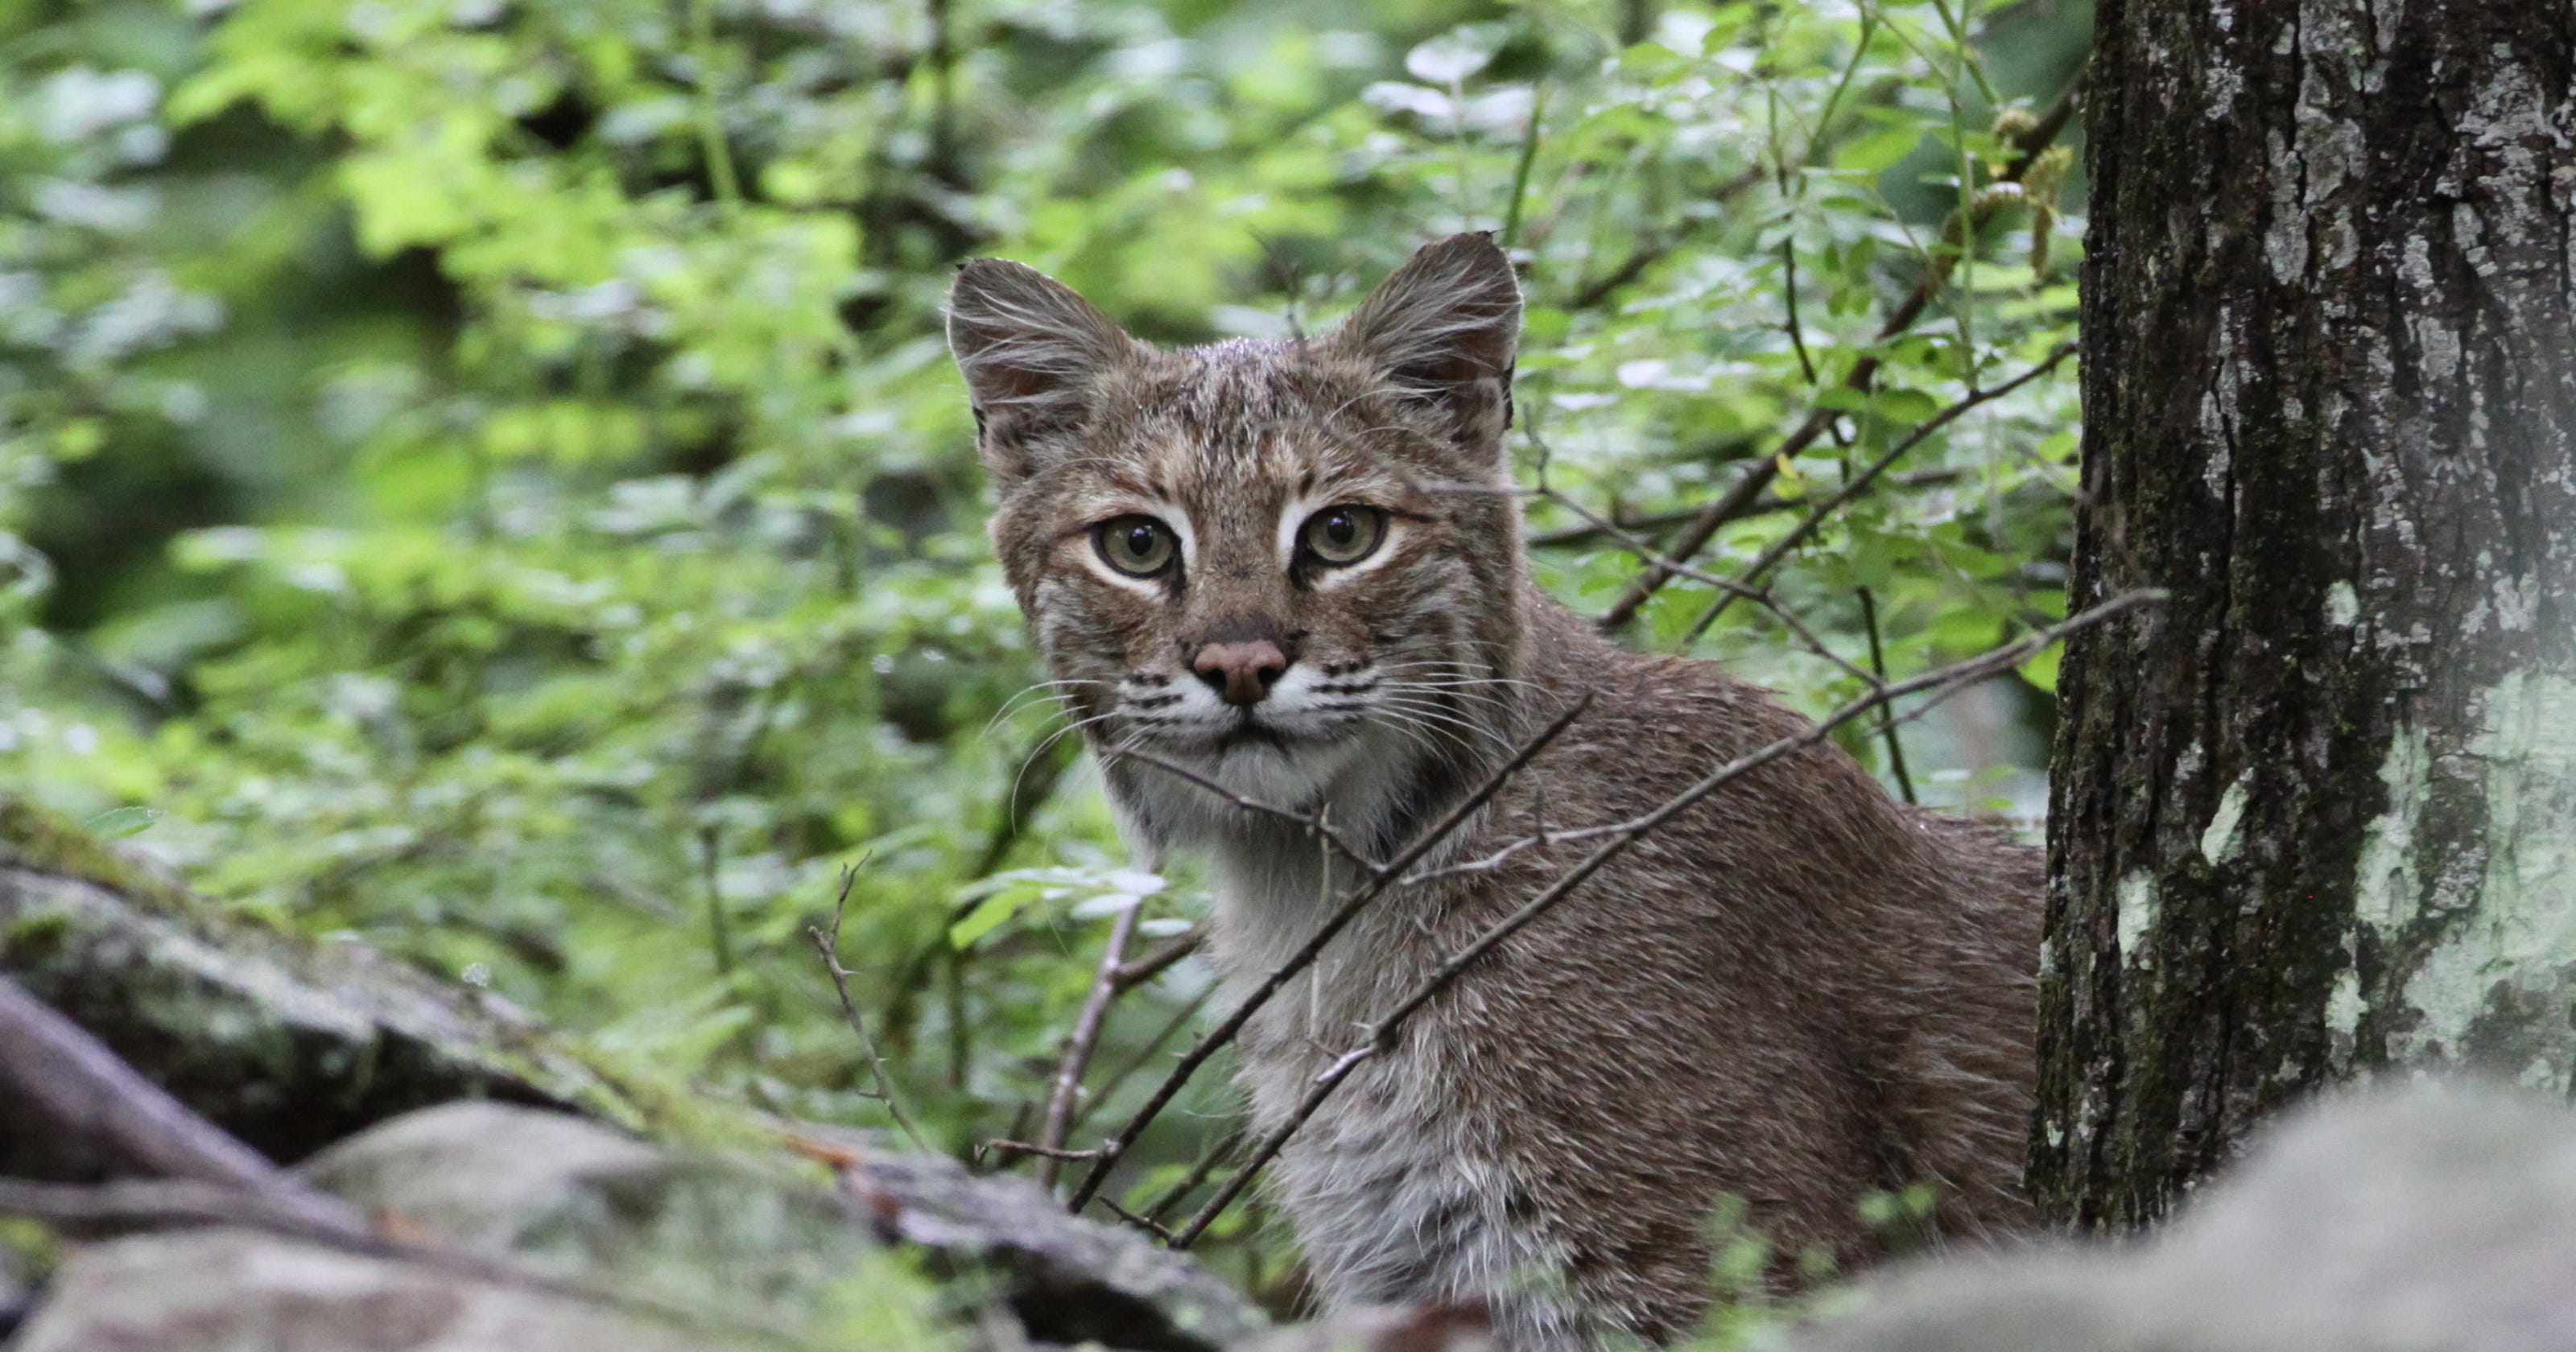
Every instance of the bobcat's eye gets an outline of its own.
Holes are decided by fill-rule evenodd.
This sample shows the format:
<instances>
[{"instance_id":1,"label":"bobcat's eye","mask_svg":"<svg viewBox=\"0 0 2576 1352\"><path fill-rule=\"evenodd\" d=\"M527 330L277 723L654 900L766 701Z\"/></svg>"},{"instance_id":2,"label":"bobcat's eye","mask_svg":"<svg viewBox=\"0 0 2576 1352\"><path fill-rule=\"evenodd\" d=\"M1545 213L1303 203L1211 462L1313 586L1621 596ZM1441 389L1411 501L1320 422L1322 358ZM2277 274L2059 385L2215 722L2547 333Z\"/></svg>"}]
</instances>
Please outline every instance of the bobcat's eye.
<instances>
[{"instance_id":1,"label":"bobcat's eye","mask_svg":"<svg viewBox=\"0 0 2576 1352\"><path fill-rule=\"evenodd\" d=\"M1163 572L1173 561L1177 552L1175 535L1167 525L1152 517L1131 514L1111 519L1094 527L1093 535L1095 546L1102 558L1120 573L1137 577L1149 577Z\"/></svg>"},{"instance_id":2,"label":"bobcat's eye","mask_svg":"<svg viewBox=\"0 0 2576 1352\"><path fill-rule=\"evenodd\" d=\"M1346 566L1361 561L1373 552L1385 535L1386 513L1378 508L1354 505L1342 505L1327 508L1310 517L1300 529L1299 544L1313 559L1330 566Z\"/></svg>"}]
</instances>

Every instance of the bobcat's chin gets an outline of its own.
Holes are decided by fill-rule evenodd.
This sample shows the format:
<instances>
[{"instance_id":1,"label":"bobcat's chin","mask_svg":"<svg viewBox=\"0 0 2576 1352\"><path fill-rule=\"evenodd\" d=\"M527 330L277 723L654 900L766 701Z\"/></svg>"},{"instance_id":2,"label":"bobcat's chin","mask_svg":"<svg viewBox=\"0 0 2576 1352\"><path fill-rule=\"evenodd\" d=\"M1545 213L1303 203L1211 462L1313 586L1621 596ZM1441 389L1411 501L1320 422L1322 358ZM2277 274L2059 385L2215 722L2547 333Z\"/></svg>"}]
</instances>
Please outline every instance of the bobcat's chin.
<instances>
[{"instance_id":1,"label":"bobcat's chin","mask_svg":"<svg viewBox=\"0 0 2576 1352\"><path fill-rule=\"evenodd\" d=\"M1204 687L1131 676L1124 686L1119 727L1106 747L1165 758L1205 776L1229 790L1279 807L1300 808L1332 789L1362 760L1390 769L1387 762L1403 759L1407 741L1382 717L1373 676L1345 669L1329 675L1292 667L1258 703L1232 705ZM1181 795L1204 794L1205 790L1172 785Z\"/></svg>"}]
</instances>

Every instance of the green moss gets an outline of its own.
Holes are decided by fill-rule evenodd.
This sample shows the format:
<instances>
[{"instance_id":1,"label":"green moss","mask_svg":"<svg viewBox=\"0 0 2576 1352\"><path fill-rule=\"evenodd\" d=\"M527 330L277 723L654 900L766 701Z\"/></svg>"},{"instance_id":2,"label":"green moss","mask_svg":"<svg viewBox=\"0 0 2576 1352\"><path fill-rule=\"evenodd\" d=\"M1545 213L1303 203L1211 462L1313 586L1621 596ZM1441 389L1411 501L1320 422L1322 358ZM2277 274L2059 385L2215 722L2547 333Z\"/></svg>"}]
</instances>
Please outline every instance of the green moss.
<instances>
[{"instance_id":1,"label":"green moss","mask_svg":"<svg viewBox=\"0 0 2576 1352\"><path fill-rule=\"evenodd\" d=\"M92 882L167 914L189 914L194 908L189 895L135 867L98 838L66 820L6 791L0 791L0 861L40 872Z\"/></svg>"},{"instance_id":2,"label":"green moss","mask_svg":"<svg viewBox=\"0 0 2576 1352\"><path fill-rule=\"evenodd\" d=\"M5 954L13 964L21 966L44 966L59 956L73 932L72 918L58 911L41 911L14 917L0 933L0 954Z\"/></svg>"}]
</instances>

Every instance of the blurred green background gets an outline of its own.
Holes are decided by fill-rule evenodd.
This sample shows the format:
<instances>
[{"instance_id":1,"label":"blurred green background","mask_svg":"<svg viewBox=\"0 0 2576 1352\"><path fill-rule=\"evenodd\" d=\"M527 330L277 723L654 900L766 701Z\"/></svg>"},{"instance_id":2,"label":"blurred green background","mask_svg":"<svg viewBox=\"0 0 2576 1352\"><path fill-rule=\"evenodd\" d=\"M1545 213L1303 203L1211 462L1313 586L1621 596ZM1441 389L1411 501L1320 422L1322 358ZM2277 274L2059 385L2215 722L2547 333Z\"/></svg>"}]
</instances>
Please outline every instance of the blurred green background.
<instances>
[{"instance_id":1,"label":"blurred green background","mask_svg":"<svg viewBox=\"0 0 2576 1352\"><path fill-rule=\"evenodd\" d=\"M903 1095L946 1149L1026 1131L1116 909L1141 903L1150 935L1181 936L1206 906L1195 880L1128 875L1090 775L1059 730L987 547L967 407L939 339L938 303L955 259L1000 253L1065 278L1141 335L1172 343L1313 331L1428 237L1495 228L1524 260L1530 310L1521 379L1522 474L1654 534L1763 458L1815 406L1846 413L1702 559L1732 573L1862 464L1971 387L2011 377L2071 337L2082 187L2064 154L1999 187L2006 138L2076 78L2091 12L2074 1L1773 4L967 0L140 0L0 5L0 783L160 862L221 903L305 932L350 935L577 1027L625 1064L812 1119L885 1122L804 931L831 913L838 871L859 862L842 950ZM2060 617L2077 420L2071 366L1933 436L1781 568L1776 593L1841 654L1910 675ZM2033 813L2054 668L2046 658L1905 735L1910 789L1946 806ZM1864 688L1749 605L1687 641L1714 592L1689 581L1662 591L1631 638L1721 658L1819 713ZM1211 976L1192 959L1114 1007L1077 1143L1112 1127L1182 1040ZM1616 541L1544 501L1531 511L1544 580L1577 608L1603 609L1637 569ZM1123 1195L1147 1198L1225 1134L1232 1095L1212 1076L1152 1138ZM1255 1203L1222 1230L1217 1256L1276 1301L1293 1296L1293 1250ZM1878 342L1881 320L1928 277L1934 301L1905 335ZM1896 782L1882 737L1857 726L1846 744ZM1834 388L1869 355L1885 362L1868 394Z\"/></svg>"}]
</instances>

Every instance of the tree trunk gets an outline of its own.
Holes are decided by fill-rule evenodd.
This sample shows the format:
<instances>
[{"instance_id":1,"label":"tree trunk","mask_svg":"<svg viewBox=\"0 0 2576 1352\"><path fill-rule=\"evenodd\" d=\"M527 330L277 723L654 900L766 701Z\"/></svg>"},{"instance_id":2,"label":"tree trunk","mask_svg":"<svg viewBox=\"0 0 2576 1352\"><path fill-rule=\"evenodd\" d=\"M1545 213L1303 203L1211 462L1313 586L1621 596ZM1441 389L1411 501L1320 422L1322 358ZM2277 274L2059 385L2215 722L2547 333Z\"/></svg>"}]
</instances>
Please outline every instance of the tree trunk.
<instances>
[{"instance_id":1,"label":"tree trunk","mask_svg":"<svg viewBox=\"0 0 2576 1352\"><path fill-rule=\"evenodd\" d=\"M2089 150L2093 205L2084 302L2085 489L2074 575L2075 605L2144 585L2168 589L2169 604L2077 636L2061 669L2033 1187L2055 1219L2090 1230L2152 1221L2267 1113L2317 1086L2385 1071L2472 1067L2565 1095L2576 1058L2576 344L2576 8L2566 0L2105 0L2098 11Z\"/></svg>"}]
</instances>

